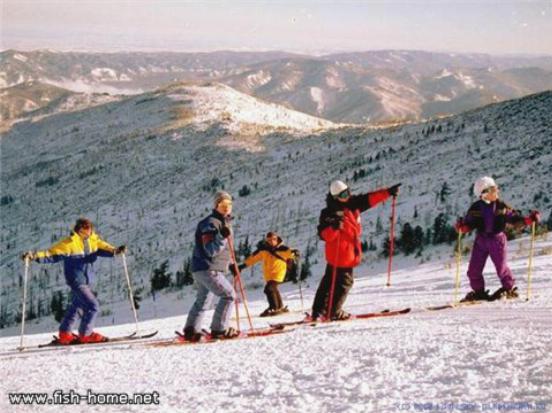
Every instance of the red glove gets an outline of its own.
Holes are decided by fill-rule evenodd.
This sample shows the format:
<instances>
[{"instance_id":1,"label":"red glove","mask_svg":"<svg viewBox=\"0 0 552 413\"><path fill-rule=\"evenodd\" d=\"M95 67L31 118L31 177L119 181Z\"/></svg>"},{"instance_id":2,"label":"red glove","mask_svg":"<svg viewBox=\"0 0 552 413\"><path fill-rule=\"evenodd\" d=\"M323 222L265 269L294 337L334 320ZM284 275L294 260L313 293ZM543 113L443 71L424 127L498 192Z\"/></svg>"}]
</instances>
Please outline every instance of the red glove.
<instances>
[{"instance_id":1,"label":"red glove","mask_svg":"<svg viewBox=\"0 0 552 413\"><path fill-rule=\"evenodd\" d=\"M540 211L534 210L532 211L531 211L529 215L526 217L524 219L526 225L530 225L533 223L539 223L541 219Z\"/></svg>"},{"instance_id":2,"label":"red glove","mask_svg":"<svg viewBox=\"0 0 552 413\"><path fill-rule=\"evenodd\" d=\"M470 232L471 230L471 229L468 225L463 222L463 218L462 220L461 218L457 220L454 227L457 232L460 233L464 234Z\"/></svg>"}]
</instances>

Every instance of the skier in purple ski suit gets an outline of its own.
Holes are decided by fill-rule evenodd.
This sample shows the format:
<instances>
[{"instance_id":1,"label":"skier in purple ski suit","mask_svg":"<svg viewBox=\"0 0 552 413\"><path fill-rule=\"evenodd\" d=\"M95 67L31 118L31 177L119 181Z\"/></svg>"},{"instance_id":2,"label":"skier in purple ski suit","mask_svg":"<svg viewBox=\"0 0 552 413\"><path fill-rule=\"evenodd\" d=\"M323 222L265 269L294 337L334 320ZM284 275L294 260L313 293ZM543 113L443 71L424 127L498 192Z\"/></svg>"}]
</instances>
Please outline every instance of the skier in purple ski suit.
<instances>
[{"instance_id":1,"label":"skier in purple ski suit","mask_svg":"<svg viewBox=\"0 0 552 413\"><path fill-rule=\"evenodd\" d=\"M492 177L483 177L476 180L473 193L481 199L471 205L464 219L460 219L456 224L456 231L463 233L470 232L475 229L477 233L473 247L467 273L472 290L460 301L495 300L503 297L510 298L517 298L518 294L514 276L507 264L507 238L504 231L507 224L518 225L529 225L540 220L540 215L538 211L532 211L529 216L523 217L520 212L515 210L499 199L499 189ZM490 256L502 285L494 294L489 295L485 287L483 272L486 260Z\"/></svg>"}]
</instances>

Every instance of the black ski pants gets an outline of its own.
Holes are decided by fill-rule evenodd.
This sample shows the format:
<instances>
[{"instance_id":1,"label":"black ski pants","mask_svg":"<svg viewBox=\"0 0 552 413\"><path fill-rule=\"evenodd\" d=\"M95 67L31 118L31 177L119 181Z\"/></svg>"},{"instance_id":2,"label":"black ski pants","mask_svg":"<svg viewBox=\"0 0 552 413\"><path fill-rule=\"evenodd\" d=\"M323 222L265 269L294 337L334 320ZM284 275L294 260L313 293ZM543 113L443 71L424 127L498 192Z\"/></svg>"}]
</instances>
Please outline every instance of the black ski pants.
<instances>
[{"instance_id":1,"label":"black ski pants","mask_svg":"<svg viewBox=\"0 0 552 413\"><path fill-rule=\"evenodd\" d=\"M336 276L335 287L333 297L331 316L333 316L340 311L354 282L352 268L344 268L336 267ZM314 299L312 310L313 317L326 316L328 307L328 304L334 268L329 264L327 264L324 276L321 280Z\"/></svg>"},{"instance_id":2,"label":"black ski pants","mask_svg":"<svg viewBox=\"0 0 552 413\"><path fill-rule=\"evenodd\" d=\"M279 309L283 307L283 302L278 287L279 283L276 281L268 281L264 289L264 293L266 294L270 309L275 309L273 310Z\"/></svg>"}]
</instances>

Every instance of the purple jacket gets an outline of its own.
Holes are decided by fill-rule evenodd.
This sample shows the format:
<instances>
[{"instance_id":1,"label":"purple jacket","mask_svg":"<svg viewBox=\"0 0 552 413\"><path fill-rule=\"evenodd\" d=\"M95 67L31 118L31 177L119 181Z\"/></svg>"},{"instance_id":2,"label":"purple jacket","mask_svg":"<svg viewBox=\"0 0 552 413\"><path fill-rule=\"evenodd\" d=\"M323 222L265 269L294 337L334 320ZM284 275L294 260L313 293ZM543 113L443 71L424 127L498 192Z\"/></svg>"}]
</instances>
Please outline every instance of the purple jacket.
<instances>
[{"instance_id":1,"label":"purple jacket","mask_svg":"<svg viewBox=\"0 0 552 413\"><path fill-rule=\"evenodd\" d=\"M519 211L515 210L501 200L489 203L479 200L471 205L464 219L464 223L473 230L476 229L478 234L492 235L500 233L504 231L506 224L514 224L524 222L524 219Z\"/></svg>"}]
</instances>

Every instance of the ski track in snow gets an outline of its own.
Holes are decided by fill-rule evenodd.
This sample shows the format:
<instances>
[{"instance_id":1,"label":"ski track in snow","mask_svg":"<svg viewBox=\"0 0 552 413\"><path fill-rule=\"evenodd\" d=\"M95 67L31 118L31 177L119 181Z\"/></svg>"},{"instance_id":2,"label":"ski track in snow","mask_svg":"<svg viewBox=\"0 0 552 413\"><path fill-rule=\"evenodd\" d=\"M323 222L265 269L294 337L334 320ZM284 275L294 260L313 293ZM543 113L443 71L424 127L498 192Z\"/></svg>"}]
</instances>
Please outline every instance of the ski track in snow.
<instances>
[{"instance_id":1,"label":"ski track in snow","mask_svg":"<svg viewBox=\"0 0 552 413\"><path fill-rule=\"evenodd\" d=\"M551 255L536 255L534 259L533 299L525 302L527 255L511 259L510 265L517 277L522 299L439 311L422 310L426 306L448 303L451 299L455 268L445 268L442 262L400 269L393 273L393 286L387 290L382 287L386 273L361 269L345 307L356 313L392 308L412 307L412 313L400 316L298 328L288 333L269 337L212 343L203 345L149 348L139 344L97 348L78 347L12 357L0 356L4 377L1 383L0 412L162 411L167 412L370 412L417 411L460 411L462 406L472 403L473 411L482 411L482 403L542 403L540 411L552 411L552 317ZM57 389L85 394L89 388L96 393L107 392L118 393L159 392L160 405L110 406L89 406L85 404L60 406L9 406L7 394L13 392L53 392ZM184 316L141 322L142 330L159 329L160 338L173 336L172 330L182 328ZM132 331L133 324L100 328L105 334L121 335ZM13 336L0 339L0 352L12 350L19 344L19 337ZM294 310L301 306L295 290L288 290L283 299ZM484 274L489 288L493 291L499 284L489 263ZM27 336L27 345L49 341L50 333ZM259 314L266 302L260 297L250 301L251 313ZM464 257L462 268L462 294L468 289L465 274L467 261ZM455 410L439 410L434 406L455 402ZM306 292L305 304L311 304L315 283ZM552 247L552 241L539 241L537 251ZM291 313L274 320L298 319L301 314ZM257 327L265 326L268 320L255 317L254 322ZM205 321L208 327L210 313Z\"/></svg>"}]
</instances>

